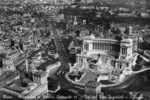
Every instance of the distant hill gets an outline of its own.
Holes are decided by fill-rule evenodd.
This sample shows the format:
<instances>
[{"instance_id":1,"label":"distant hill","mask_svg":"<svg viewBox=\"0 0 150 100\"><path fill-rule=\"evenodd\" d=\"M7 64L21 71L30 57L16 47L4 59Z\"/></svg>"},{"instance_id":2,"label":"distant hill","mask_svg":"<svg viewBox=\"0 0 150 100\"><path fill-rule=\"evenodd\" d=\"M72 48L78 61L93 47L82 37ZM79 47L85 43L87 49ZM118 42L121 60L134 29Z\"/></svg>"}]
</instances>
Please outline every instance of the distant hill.
<instances>
[{"instance_id":1,"label":"distant hill","mask_svg":"<svg viewBox=\"0 0 150 100\"><path fill-rule=\"evenodd\" d=\"M146 0L146 4L147 8L150 8L150 0Z\"/></svg>"},{"instance_id":2,"label":"distant hill","mask_svg":"<svg viewBox=\"0 0 150 100\"><path fill-rule=\"evenodd\" d=\"M127 7L136 8L136 7L140 8L141 7L145 7L149 5L150 5L150 0L96 0L102 2L111 6L114 6L112 5L116 6L125 7L123 6Z\"/></svg>"}]
</instances>

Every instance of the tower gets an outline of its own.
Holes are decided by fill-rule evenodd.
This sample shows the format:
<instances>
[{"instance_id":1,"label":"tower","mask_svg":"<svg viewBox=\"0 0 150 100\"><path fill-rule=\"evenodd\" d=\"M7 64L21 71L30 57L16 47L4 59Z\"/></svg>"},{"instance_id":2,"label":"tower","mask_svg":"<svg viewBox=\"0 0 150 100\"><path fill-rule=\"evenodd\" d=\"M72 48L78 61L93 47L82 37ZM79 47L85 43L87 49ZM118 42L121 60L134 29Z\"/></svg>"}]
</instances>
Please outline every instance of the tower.
<instances>
[{"instance_id":1,"label":"tower","mask_svg":"<svg viewBox=\"0 0 150 100\"><path fill-rule=\"evenodd\" d=\"M131 26L129 26L129 34L130 36L133 32L133 27Z\"/></svg>"},{"instance_id":2,"label":"tower","mask_svg":"<svg viewBox=\"0 0 150 100\"><path fill-rule=\"evenodd\" d=\"M26 68L26 72L30 71L29 70L29 66L28 59L26 59L25 62L26 66L25 64Z\"/></svg>"},{"instance_id":3,"label":"tower","mask_svg":"<svg viewBox=\"0 0 150 100\"><path fill-rule=\"evenodd\" d=\"M120 48L120 54L119 58L122 59L126 59L126 60L133 56L133 40L131 39L124 39L121 41Z\"/></svg>"},{"instance_id":4,"label":"tower","mask_svg":"<svg viewBox=\"0 0 150 100\"><path fill-rule=\"evenodd\" d=\"M74 18L74 20L73 24L76 25L78 24L76 15Z\"/></svg>"}]
</instances>

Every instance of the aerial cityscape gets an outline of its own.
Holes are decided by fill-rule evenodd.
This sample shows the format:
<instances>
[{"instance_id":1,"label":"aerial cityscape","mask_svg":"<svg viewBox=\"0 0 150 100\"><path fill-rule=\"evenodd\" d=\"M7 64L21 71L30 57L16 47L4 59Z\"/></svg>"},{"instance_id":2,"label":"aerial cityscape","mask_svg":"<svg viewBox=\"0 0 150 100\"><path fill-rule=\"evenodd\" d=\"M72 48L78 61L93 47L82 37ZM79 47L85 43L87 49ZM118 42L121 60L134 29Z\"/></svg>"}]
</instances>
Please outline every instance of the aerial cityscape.
<instances>
[{"instance_id":1,"label":"aerial cityscape","mask_svg":"<svg viewBox=\"0 0 150 100\"><path fill-rule=\"evenodd\" d=\"M31 100L29 99L38 100L150 100L150 0L0 0L0 100L10 99L13 100Z\"/></svg>"}]
</instances>

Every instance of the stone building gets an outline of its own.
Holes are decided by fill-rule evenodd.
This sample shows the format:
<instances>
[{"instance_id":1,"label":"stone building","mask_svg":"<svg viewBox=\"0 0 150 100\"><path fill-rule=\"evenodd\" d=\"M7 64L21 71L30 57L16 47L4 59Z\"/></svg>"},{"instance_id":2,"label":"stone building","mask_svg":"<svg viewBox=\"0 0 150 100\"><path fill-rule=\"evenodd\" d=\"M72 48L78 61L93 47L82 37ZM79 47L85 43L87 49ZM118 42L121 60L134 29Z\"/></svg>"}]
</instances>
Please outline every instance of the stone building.
<instances>
[{"instance_id":1,"label":"stone building","mask_svg":"<svg viewBox=\"0 0 150 100\"><path fill-rule=\"evenodd\" d=\"M47 79L46 72L42 71L38 71L38 72L33 73L33 81L38 83L39 84L43 84L47 82Z\"/></svg>"},{"instance_id":2,"label":"stone building","mask_svg":"<svg viewBox=\"0 0 150 100\"><path fill-rule=\"evenodd\" d=\"M93 36L90 36L81 38L83 40L83 44L81 54L77 55L77 63L84 63L82 64L83 66L81 67L85 67L89 66L86 64L88 63L87 60L90 56L90 58L93 58L94 55L98 56L99 54L101 58L99 59L105 59L102 57L108 57L106 58L110 61L107 61L111 64L108 64L119 70L123 70L123 67L128 66L129 66L129 60L133 58L134 51L137 50L137 46L133 38L129 38L120 40L120 41L115 39L99 38L97 38ZM97 59L96 57L93 59Z\"/></svg>"}]
</instances>

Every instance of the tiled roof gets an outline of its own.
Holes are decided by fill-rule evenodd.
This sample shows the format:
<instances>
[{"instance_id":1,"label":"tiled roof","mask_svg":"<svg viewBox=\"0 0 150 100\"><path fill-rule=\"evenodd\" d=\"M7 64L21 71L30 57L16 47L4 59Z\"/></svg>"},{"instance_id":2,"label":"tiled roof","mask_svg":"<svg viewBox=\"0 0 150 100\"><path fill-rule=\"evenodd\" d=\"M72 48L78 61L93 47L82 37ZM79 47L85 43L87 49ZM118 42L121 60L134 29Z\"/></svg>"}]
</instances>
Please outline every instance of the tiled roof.
<instances>
[{"instance_id":1,"label":"tiled roof","mask_svg":"<svg viewBox=\"0 0 150 100\"><path fill-rule=\"evenodd\" d=\"M36 72L33 74L39 76L44 77L46 74L46 72L42 71L37 71L39 72Z\"/></svg>"}]
</instances>

